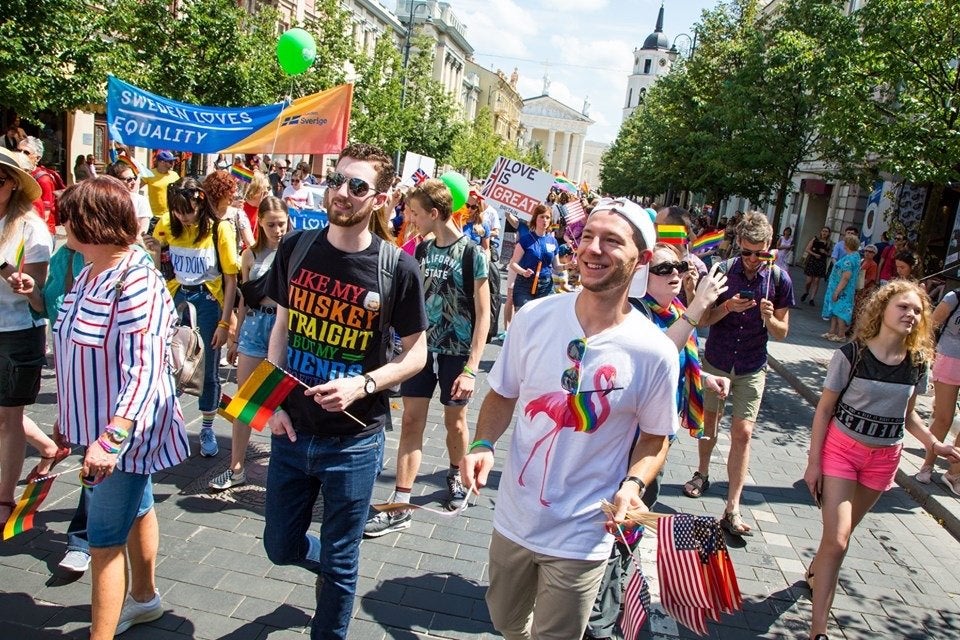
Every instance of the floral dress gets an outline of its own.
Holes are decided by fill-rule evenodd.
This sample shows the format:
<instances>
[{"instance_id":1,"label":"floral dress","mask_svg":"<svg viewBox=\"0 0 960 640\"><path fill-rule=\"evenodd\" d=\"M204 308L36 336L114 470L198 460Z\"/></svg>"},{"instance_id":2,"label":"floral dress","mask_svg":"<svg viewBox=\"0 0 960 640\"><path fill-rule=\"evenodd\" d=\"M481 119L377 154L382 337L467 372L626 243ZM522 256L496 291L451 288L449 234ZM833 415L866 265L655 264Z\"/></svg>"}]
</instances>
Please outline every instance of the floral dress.
<instances>
[{"instance_id":1,"label":"floral dress","mask_svg":"<svg viewBox=\"0 0 960 640\"><path fill-rule=\"evenodd\" d=\"M822 318L828 320L832 317L836 317L842 320L848 325L852 323L856 286L862 257L855 251L847 254L838 261L831 272L825 292L822 313ZM836 301L833 300L833 295L844 273L850 273L849 278L840 295Z\"/></svg>"}]
</instances>

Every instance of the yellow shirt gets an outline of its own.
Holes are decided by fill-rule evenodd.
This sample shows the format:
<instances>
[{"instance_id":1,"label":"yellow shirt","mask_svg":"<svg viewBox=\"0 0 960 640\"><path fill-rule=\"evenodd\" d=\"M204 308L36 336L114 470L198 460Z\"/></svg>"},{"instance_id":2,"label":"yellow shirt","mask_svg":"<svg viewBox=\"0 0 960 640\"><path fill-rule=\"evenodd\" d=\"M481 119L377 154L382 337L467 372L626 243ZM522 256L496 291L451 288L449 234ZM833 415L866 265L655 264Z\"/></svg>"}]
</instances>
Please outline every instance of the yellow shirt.
<instances>
[{"instance_id":1,"label":"yellow shirt","mask_svg":"<svg viewBox=\"0 0 960 640\"><path fill-rule=\"evenodd\" d=\"M154 216L161 216L169 214L167 199L167 189L169 185L174 183L180 179L179 175L175 170L171 170L164 174L156 172L151 178L141 177L142 182L147 185L147 193L151 209Z\"/></svg>"},{"instance_id":2,"label":"yellow shirt","mask_svg":"<svg viewBox=\"0 0 960 640\"><path fill-rule=\"evenodd\" d=\"M224 302L221 274L237 274L240 269L235 233L232 225L221 223L217 226L217 248L215 252L212 232L208 234L198 242L194 242L197 236L198 229L197 225L187 225L179 238L173 236L169 223L169 218L160 218L152 236L163 245L168 245L171 262L176 278L168 282L168 289L173 296L181 285L194 286L204 284L222 306ZM217 253L219 252L220 270L216 266Z\"/></svg>"}]
</instances>

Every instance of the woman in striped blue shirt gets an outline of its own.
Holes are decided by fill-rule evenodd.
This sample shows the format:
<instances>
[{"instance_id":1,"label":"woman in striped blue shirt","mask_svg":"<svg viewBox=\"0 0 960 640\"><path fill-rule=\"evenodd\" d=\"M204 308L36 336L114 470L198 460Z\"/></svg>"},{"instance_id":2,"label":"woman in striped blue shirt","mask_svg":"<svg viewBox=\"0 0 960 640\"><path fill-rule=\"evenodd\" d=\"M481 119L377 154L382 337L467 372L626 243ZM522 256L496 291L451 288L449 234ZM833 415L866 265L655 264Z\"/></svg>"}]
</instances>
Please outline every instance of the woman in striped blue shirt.
<instances>
[{"instance_id":1,"label":"woman in striped blue shirt","mask_svg":"<svg viewBox=\"0 0 960 640\"><path fill-rule=\"evenodd\" d=\"M97 177L67 188L60 201L59 211L67 233L67 245L83 254L90 264L77 276L73 289L64 298L54 330L56 355L59 428L66 441L86 447L82 473L89 506L88 533L93 567L91 640L109 640L132 625L157 619L164 613L153 576L160 533L153 505L151 474L179 463L189 456L189 445L168 359L169 336L176 319L174 305L165 283L147 255L130 250L138 235L138 226L130 196L121 182L111 177ZM131 574L129 595L125 594L124 551L129 555Z\"/></svg>"}]
</instances>

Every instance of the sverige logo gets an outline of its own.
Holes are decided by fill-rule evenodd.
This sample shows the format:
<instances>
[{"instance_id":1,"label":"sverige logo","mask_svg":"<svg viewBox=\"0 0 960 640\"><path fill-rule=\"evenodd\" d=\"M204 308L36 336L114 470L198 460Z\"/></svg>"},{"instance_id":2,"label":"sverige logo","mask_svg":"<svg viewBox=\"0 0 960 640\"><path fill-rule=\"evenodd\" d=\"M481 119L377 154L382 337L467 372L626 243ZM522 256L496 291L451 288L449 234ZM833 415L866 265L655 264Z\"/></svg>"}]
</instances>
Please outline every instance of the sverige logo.
<instances>
[{"instance_id":1,"label":"sverige logo","mask_svg":"<svg viewBox=\"0 0 960 640\"><path fill-rule=\"evenodd\" d=\"M281 123L280 127L289 126L305 125L322 126L328 123L328 119L322 117L316 112L309 112L311 113L300 114L284 117Z\"/></svg>"}]
</instances>

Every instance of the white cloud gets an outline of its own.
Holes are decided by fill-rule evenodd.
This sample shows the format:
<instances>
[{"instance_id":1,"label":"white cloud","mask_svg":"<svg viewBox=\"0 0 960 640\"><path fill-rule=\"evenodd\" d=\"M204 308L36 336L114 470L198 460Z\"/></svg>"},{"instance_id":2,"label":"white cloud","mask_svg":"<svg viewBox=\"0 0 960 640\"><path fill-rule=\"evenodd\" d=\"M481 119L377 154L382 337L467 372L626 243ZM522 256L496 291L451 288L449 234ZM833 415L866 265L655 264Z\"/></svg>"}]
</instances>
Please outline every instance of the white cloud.
<instances>
[{"instance_id":1,"label":"white cloud","mask_svg":"<svg viewBox=\"0 0 960 640\"><path fill-rule=\"evenodd\" d=\"M608 5L608 0L545 0L540 3L545 9L553 11L585 13L585 12L602 10Z\"/></svg>"},{"instance_id":2,"label":"white cloud","mask_svg":"<svg viewBox=\"0 0 960 640\"><path fill-rule=\"evenodd\" d=\"M467 26L467 34L469 42L477 52L524 58L532 55L526 43L536 39L539 32L539 22L526 10L512 0L492 0L484 3L482 7L473 10L461 8L458 16Z\"/></svg>"}]
</instances>

